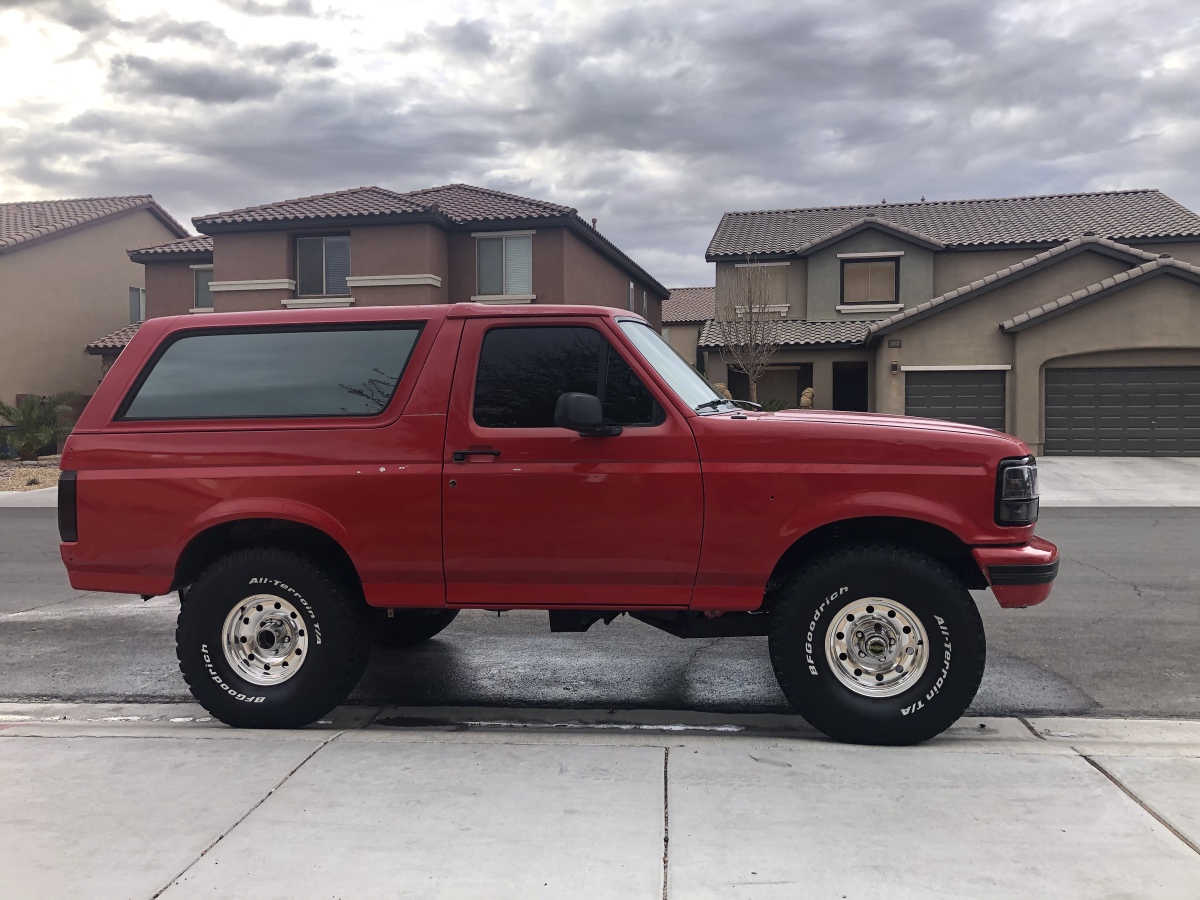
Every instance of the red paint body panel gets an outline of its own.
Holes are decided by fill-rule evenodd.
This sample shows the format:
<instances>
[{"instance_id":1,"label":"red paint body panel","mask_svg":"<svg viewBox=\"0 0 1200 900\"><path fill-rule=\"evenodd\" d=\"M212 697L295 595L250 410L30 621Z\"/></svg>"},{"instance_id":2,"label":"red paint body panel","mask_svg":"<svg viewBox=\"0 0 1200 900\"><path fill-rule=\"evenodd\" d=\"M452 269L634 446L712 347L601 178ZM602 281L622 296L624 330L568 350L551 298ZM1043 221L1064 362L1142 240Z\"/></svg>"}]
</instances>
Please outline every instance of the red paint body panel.
<instances>
[{"instance_id":1,"label":"red paint body panel","mask_svg":"<svg viewBox=\"0 0 1200 900\"><path fill-rule=\"evenodd\" d=\"M354 562L369 603L379 606L746 610L758 608L773 568L796 541L823 525L863 518L909 519L942 528L970 548L981 567L1054 561L1057 551L1027 528L1000 527L993 520L997 465L1002 458L1028 455L1028 447L1008 435L949 423L865 414L806 412L699 415L682 402L638 353L617 325L621 310L581 307L490 307L457 305L217 314L149 320L125 349L96 392L67 443L62 468L77 471L78 540L61 546L72 584L77 589L159 594L171 590L179 560L189 542L209 528L246 519L283 519L316 528L337 542ZM183 330L217 327L416 320L425 323L395 395L384 414L371 418L181 422L113 422L124 396L161 342ZM584 437L563 429L480 428L471 416L479 347L487 329L534 322L594 327L632 367L666 412L662 424L627 428L617 437ZM1003 606L1039 603L1050 591L1046 584L993 587ZM501 455L452 461L455 449L498 449Z\"/></svg>"},{"instance_id":2,"label":"red paint body panel","mask_svg":"<svg viewBox=\"0 0 1200 900\"><path fill-rule=\"evenodd\" d=\"M1025 545L1002 547L978 547L973 549L973 556L987 576L990 566L1041 566L1057 563L1059 555L1058 549L1054 544L1034 535ZM1009 608L1024 608L1036 605L1047 599L1052 589L1052 583L1041 584L1007 585L989 584L1001 607Z\"/></svg>"}]
</instances>

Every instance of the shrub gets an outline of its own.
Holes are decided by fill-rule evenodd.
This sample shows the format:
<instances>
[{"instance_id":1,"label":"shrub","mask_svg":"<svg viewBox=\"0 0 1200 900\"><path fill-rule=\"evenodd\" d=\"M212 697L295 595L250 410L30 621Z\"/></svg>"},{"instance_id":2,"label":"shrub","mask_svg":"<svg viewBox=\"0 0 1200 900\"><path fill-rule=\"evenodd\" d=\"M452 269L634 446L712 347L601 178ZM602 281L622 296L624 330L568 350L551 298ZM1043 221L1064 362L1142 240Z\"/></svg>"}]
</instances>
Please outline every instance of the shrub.
<instances>
[{"instance_id":1,"label":"shrub","mask_svg":"<svg viewBox=\"0 0 1200 900\"><path fill-rule=\"evenodd\" d=\"M6 440L9 450L22 460L36 460L40 450L49 445L55 445L71 432L74 413L68 402L76 396L70 392L49 396L25 395L15 406L0 402L0 418L12 426L7 432Z\"/></svg>"}]
</instances>

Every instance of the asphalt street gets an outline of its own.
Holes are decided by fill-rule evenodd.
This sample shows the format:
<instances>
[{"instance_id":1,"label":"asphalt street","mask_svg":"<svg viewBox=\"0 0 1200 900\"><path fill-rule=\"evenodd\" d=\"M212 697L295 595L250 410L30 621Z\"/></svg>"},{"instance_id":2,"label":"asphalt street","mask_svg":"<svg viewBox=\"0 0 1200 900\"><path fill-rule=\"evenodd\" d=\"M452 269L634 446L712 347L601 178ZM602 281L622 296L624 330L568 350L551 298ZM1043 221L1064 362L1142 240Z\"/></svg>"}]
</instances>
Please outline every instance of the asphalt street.
<instances>
[{"instance_id":1,"label":"asphalt street","mask_svg":"<svg viewBox=\"0 0 1200 900\"><path fill-rule=\"evenodd\" d=\"M1002 610L988 592L976 594L989 633L989 666L972 712L980 715L1089 714L1200 717L1200 509L1053 509L1044 511L1038 532L1061 545L1063 562L1054 594L1046 604L1030 610ZM466 613L436 640L413 650L377 650L351 702L408 706L476 706L656 709L731 712L780 712L788 710L770 668L764 638L680 640L624 617L583 634L550 634L544 613ZM54 509L0 509L0 700L63 700L109 702L165 702L191 699L176 667L173 640L176 600L72 592L58 556Z\"/></svg>"}]
</instances>

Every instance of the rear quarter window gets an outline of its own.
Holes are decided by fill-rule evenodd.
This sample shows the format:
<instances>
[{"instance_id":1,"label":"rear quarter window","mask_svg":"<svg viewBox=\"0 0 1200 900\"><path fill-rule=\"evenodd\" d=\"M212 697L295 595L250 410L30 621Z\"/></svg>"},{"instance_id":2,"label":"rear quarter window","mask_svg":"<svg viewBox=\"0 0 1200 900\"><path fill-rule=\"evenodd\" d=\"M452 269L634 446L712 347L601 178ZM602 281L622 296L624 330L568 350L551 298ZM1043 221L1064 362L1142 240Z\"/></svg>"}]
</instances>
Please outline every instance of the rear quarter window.
<instances>
[{"instance_id":1,"label":"rear quarter window","mask_svg":"<svg viewBox=\"0 0 1200 900\"><path fill-rule=\"evenodd\" d=\"M361 417L381 414L391 401L420 332L421 322L396 327L346 328L311 328L189 332L169 343L152 360L116 418L125 421L194 419Z\"/></svg>"}]
</instances>

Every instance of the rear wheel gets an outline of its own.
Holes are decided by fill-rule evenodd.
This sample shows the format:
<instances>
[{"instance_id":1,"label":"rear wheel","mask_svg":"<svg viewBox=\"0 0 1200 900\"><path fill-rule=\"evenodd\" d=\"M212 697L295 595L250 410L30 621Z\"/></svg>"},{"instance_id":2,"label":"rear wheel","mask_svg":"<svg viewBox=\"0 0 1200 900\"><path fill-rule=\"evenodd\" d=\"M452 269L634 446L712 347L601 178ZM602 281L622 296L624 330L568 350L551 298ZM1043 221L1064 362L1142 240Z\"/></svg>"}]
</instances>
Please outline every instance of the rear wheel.
<instances>
[{"instance_id":1,"label":"rear wheel","mask_svg":"<svg viewBox=\"0 0 1200 900\"><path fill-rule=\"evenodd\" d=\"M377 609L372 612L372 639L376 645L396 648L411 647L424 643L438 634L452 623L459 611L455 609Z\"/></svg>"},{"instance_id":2,"label":"rear wheel","mask_svg":"<svg viewBox=\"0 0 1200 900\"><path fill-rule=\"evenodd\" d=\"M953 724L969 706L981 682L986 655L983 625L969 592L943 564L910 548L882 545L859 545L845 548L805 568L786 584L772 617L769 645L773 665L783 693L805 720L835 739L868 744L912 744L932 738Z\"/></svg>"},{"instance_id":3,"label":"rear wheel","mask_svg":"<svg viewBox=\"0 0 1200 900\"><path fill-rule=\"evenodd\" d=\"M361 601L318 567L290 551L271 548L253 548L233 553L211 564L195 581L180 609L176 637L180 669L194 697L217 719L232 726L294 728L312 723L345 699L360 679L369 657L369 643Z\"/></svg>"}]
</instances>

